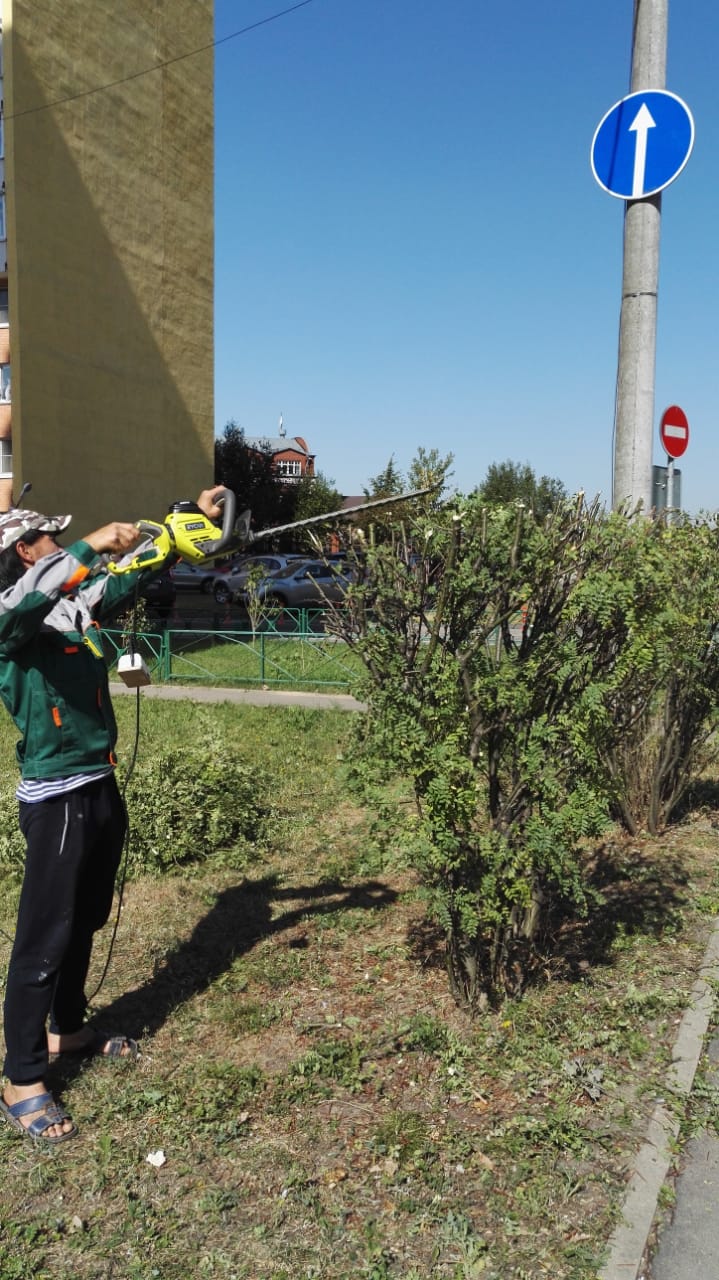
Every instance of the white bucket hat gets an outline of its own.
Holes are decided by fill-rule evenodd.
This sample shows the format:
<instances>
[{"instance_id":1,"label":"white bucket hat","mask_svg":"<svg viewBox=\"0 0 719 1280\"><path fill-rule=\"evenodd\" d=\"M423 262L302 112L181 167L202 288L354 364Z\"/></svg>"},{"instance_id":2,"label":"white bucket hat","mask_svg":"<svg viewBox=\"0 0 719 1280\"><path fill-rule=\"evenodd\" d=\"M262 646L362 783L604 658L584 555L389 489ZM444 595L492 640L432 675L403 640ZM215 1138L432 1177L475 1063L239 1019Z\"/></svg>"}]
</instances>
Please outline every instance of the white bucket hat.
<instances>
[{"instance_id":1,"label":"white bucket hat","mask_svg":"<svg viewBox=\"0 0 719 1280\"><path fill-rule=\"evenodd\" d=\"M68 526L72 518L70 515L58 515L49 517L37 512L18 508L14 508L0 515L0 551L4 551L31 531L53 534L61 532Z\"/></svg>"}]
</instances>

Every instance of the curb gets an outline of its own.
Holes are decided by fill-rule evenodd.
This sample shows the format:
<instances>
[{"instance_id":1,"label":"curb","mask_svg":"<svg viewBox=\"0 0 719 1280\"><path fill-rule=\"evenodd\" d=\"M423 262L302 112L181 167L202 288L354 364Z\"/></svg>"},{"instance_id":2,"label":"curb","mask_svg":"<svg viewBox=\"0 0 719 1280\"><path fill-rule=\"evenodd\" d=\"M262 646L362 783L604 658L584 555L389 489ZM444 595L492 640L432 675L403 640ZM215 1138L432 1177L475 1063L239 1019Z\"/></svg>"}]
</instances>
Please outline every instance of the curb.
<instances>
[{"instance_id":1,"label":"curb","mask_svg":"<svg viewBox=\"0 0 719 1280\"><path fill-rule=\"evenodd\" d=\"M597 1280L637 1280L656 1213L658 1198L672 1163L674 1145L682 1122L660 1102L650 1117L644 1142L634 1161L625 1196L621 1220L610 1239L608 1259L597 1274ZM667 1090L685 1098L689 1096L701 1055L714 1004L713 984L719 981L719 919L714 925L691 995L689 1005L681 1021L672 1053L672 1064L667 1079Z\"/></svg>"}]
</instances>

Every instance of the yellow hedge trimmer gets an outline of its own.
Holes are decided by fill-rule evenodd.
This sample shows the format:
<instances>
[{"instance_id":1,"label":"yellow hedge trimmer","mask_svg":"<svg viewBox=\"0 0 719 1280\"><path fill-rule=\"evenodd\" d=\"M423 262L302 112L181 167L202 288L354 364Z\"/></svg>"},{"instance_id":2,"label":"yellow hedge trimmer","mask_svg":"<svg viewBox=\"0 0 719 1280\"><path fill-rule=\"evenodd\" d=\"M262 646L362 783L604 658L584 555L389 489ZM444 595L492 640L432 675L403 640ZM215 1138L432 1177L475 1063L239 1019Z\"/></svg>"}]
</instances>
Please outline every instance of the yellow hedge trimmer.
<instances>
[{"instance_id":1,"label":"yellow hedge trimmer","mask_svg":"<svg viewBox=\"0 0 719 1280\"><path fill-rule=\"evenodd\" d=\"M249 508L236 517L236 501L234 492L227 488L214 495L215 502L223 507L221 524L211 519L193 502L186 500L175 502L162 522L144 520L138 521L138 530L150 538L151 543L122 565L112 561L107 567L115 574L150 568L163 563L171 552L192 564L210 561L247 548L257 542L305 527L350 518L355 514L417 498L433 492L434 487L428 487L393 496L369 500L364 503L255 532L250 529L251 513Z\"/></svg>"}]
</instances>

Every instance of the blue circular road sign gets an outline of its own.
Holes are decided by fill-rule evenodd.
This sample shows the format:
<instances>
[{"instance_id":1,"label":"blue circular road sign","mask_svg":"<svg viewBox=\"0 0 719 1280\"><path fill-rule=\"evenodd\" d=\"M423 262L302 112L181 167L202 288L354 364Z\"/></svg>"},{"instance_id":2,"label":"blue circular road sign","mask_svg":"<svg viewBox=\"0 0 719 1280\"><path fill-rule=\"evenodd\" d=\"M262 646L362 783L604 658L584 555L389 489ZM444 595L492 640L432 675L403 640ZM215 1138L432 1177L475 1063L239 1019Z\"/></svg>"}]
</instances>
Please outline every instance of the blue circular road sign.
<instances>
[{"instance_id":1,"label":"blue circular road sign","mask_svg":"<svg viewBox=\"0 0 719 1280\"><path fill-rule=\"evenodd\" d=\"M627 200L636 200L654 195L672 182L685 166L694 144L694 120L688 107L679 97L667 91L647 90L633 93L616 103L603 118L594 135L591 151L592 170L599 185L611 195Z\"/></svg>"}]
</instances>

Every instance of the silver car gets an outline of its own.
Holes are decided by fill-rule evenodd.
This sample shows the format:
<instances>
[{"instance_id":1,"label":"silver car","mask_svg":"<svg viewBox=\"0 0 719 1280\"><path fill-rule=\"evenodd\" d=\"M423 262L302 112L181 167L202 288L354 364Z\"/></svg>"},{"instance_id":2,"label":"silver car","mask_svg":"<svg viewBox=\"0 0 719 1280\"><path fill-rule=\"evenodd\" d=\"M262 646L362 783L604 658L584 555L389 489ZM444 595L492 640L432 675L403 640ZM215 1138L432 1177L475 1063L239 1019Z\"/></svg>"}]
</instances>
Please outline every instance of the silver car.
<instances>
[{"instance_id":1,"label":"silver car","mask_svg":"<svg viewBox=\"0 0 719 1280\"><path fill-rule=\"evenodd\" d=\"M255 593L258 599L268 604L275 604L282 607L299 607L314 606L320 608L328 604L340 604L353 580L353 572L345 565L305 560L298 562L292 562L260 579L255 588ZM244 599L241 590L238 594L238 600Z\"/></svg>"},{"instance_id":2,"label":"silver car","mask_svg":"<svg viewBox=\"0 0 719 1280\"><path fill-rule=\"evenodd\" d=\"M196 590L205 594L209 594L218 575L218 571L216 567L195 565L181 560L170 569L170 575L176 590Z\"/></svg>"},{"instance_id":3,"label":"silver car","mask_svg":"<svg viewBox=\"0 0 719 1280\"><path fill-rule=\"evenodd\" d=\"M279 554L273 555L264 555L246 556L233 570L223 575L215 576L212 583L212 592L217 603L226 604L240 596L250 574L258 568L269 574L282 569L289 564L295 565L302 557Z\"/></svg>"}]
</instances>

